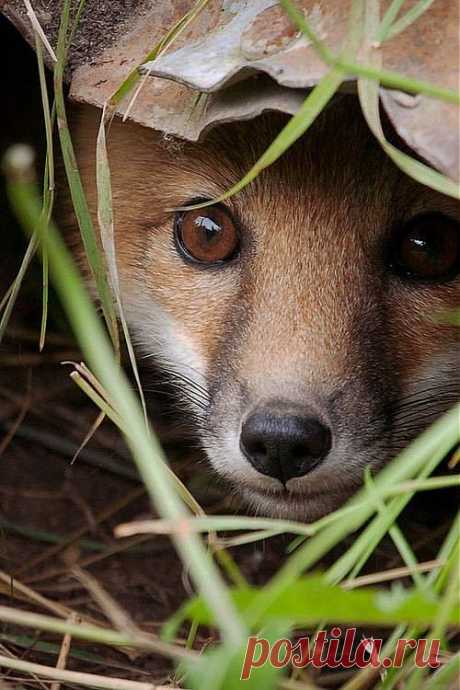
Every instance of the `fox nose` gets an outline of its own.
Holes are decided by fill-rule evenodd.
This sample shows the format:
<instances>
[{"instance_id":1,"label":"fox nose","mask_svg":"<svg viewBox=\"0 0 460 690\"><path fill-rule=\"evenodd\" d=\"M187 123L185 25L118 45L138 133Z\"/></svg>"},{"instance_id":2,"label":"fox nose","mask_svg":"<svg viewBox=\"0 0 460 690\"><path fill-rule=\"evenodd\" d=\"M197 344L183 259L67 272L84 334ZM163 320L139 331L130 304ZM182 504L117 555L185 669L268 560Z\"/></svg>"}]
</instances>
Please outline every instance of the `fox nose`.
<instances>
[{"instance_id":1,"label":"fox nose","mask_svg":"<svg viewBox=\"0 0 460 690\"><path fill-rule=\"evenodd\" d=\"M274 410L260 409L251 414L243 424L240 439L241 450L256 470L263 474L277 479L284 484L290 479L306 475L319 464L329 452L331 445L331 430L316 418L297 414L276 413Z\"/></svg>"}]
</instances>

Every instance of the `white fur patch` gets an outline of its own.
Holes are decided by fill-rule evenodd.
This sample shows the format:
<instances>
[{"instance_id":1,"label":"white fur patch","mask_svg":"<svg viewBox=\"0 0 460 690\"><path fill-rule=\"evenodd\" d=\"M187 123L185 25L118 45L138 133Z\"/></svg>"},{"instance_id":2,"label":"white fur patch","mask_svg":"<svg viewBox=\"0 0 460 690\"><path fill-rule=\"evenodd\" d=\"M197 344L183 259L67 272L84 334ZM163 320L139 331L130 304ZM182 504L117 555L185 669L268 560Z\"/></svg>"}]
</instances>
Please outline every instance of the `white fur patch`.
<instances>
[{"instance_id":1,"label":"white fur patch","mask_svg":"<svg viewBox=\"0 0 460 690\"><path fill-rule=\"evenodd\" d=\"M196 388L203 389L203 396L207 396L206 361L181 324L159 305L139 290L134 300L132 292L123 304L128 323L133 329L133 339L145 358L151 357L171 378L172 382L178 384L177 389L182 388L184 398L190 405L194 413L202 416L203 408L196 401L197 397Z\"/></svg>"}]
</instances>

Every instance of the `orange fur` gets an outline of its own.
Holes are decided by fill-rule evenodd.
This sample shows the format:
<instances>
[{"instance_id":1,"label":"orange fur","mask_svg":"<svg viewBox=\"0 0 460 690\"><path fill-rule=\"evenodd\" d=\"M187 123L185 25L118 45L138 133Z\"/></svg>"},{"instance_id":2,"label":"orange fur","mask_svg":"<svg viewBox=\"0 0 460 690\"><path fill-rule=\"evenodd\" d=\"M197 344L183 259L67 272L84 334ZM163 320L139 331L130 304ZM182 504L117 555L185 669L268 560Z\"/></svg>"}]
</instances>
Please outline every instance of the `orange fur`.
<instances>
[{"instance_id":1,"label":"orange fur","mask_svg":"<svg viewBox=\"0 0 460 690\"><path fill-rule=\"evenodd\" d=\"M240 259L217 270L192 266L179 256L172 239L173 214L170 210L198 197L212 198L224 192L248 170L284 124L284 116L270 114L249 122L222 126L211 132L203 143L168 142L158 133L115 120L108 136L111 165L118 263L125 311L141 352L152 355L175 377L188 374L205 391L206 409L193 409L202 442L214 467L258 510L313 519L338 506L361 482L365 465L377 469L418 432L450 405L460 392L458 329L433 318L437 313L459 306L460 278L443 284L415 285L390 274L383 258L391 227L420 212L437 211L459 218L459 204L410 180L397 170L372 138L352 98L332 105L301 140L252 184L226 203L241 228L242 246ZM335 438L331 454L314 473L290 481L288 490L252 469L238 450L237 438L248 408L277 396L313 409L329 420ZM99 114L87 106L76 107L73 127L79 161L91 209L96 219L95 143ZM420 401L417 412L410 407L409 395ZM68 206L64 213L68 226L73 224Z\"/></svg>"}]
</instances>

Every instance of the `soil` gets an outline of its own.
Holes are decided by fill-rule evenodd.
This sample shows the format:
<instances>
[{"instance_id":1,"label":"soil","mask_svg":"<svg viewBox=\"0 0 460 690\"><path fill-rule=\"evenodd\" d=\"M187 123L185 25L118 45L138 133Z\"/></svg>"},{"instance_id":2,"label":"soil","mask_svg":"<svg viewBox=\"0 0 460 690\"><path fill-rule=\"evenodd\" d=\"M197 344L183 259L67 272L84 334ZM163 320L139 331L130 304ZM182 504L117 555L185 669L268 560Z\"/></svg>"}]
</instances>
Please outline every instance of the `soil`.
<instances>
[{"instance_id":1,"label":"soil","mask_svg":"<svg viewBox=\"0 0 460 690\"><path fill-rule=\"evenodd\" d=\"M149 0L121 0L114 2L103 0L87 0L69 53L68 67L71 71L76 67L95 58L100 52L114 43L116 38L131 20L134 15L142 14ZM63 4L62 0L38 0L32 3L36 15L52 46L56 46L62 8ZM23 28L24 36L30 41L30 24L23 0L7 0L3 10L14 23L20 23ZM71 16L73 16L81 0L71 0Z\"/></svg>"}]
</instances>

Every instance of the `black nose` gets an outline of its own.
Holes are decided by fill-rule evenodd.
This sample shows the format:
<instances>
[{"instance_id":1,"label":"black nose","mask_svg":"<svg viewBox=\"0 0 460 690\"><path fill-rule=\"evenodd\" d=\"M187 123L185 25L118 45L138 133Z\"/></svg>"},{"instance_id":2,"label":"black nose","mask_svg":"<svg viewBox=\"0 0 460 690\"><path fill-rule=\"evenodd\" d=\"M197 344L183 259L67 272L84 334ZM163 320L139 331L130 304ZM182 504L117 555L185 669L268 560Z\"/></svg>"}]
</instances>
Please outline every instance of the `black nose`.
<instances>
[{"instance_id":1,"label":"black nose","mask_svg":"<svg viewBox=\"0 0 460 690\"><path fill-rule=\"evenodd\" d=\"M271 409L259 409L249 416L243 425L240 438L240 445L243 452L255 469L261 473L278 479L284 484L291 478L303 476L316 467L329 452L331 445L331 433L329 428L325 426L316 418L294 414L278 413Z\"/></svg>"}]
</instances>

